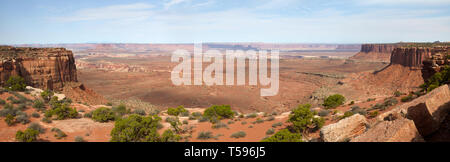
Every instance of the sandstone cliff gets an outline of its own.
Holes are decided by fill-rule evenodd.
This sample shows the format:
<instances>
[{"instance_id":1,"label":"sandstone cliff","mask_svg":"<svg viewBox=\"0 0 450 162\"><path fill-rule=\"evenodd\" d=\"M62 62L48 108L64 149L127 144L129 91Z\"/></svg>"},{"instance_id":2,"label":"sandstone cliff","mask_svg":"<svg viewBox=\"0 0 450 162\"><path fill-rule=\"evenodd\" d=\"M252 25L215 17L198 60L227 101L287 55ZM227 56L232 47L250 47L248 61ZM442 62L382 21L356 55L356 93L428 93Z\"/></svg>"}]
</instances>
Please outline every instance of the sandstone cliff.
<instances>
[{"instance_id":1,"label":"sandstone cliff","mask_svg":"<svg viewBox=\"0 0 450 162\"><path fill-rule=\"evenodd\" d=\"M374 61L389 62L391 54L392 51L396 48L402 46L399 44L364 44L360 46L362 47L361 48L360 52L351 57L350 58L350 59L359 60L370 61Z\"/></svg>"},{"instance_id":2,"label":"sandstone cliff","mask_svg":"<svg viewBox=\"0 0 450 162\"><path fill-rule=\"evenodd\" d=\"M3 86L11 75L18 75L24 78L27 84L31 86L43 89L62 90L65 82L76 82L77 78L75 62L72 52L62 48L28 48L22 47L18 48L9 46L0 46L0 84Z\"/></svg>"}]
</instances>

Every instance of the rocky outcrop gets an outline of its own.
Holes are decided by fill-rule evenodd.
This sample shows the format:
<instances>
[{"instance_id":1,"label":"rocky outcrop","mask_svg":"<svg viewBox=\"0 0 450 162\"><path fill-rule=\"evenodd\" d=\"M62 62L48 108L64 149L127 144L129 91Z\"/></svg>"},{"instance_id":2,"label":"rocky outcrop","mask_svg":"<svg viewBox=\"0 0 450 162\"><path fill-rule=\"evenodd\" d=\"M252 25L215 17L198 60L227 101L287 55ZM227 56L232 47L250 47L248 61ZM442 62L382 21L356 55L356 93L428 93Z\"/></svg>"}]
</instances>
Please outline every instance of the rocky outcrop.
<instances>
[{"instance_id":1,"label":"rocky outcrop","mask_svg":"<svg viewBox=\"0 0 450 162\"><path fill-rule=\"evenodd\" d=\"M367 127L368 122L367 121L365 117L359 114L356 114L341 120L337 123L331 124L323 127L320 131L320 135L321 139L325 142L338 142L347 141L354 137L355 137L365 132Z\"/></svg>"},{"instance_id":2,"label":"rocky outcrop","mask_svg":"<svg viewBox=\"0 0 450 162\"><path fill-rule=\"evenodd\" d=\"M102 96L98 94L94 91L88 88L81 83L77 82L69 82L64 85L62 93L65 94L68 98L72 99L72 101L85 104L94 105L106 104L107 100Z\"/></svg>"},{"instance_id":3,"label":"rocky outcrop","mask_svg":"<svg viewBox=\"0 0 450 162\"><path fill-rule=\"evenodd\" d=\"M389 120L380 122L363 134L351 140L351 142L418 142L423 141L423 139L418 132L413 121L403 118L390 121Z\"/></svg>"},{"instance_id":4,"label":"rocky outcrop","mask_svg":"<svg viewBox=\"0 0 450 162\"><path fill-rule=\"evenodd\" d=\"M374 61L388 62L390 61L391 53L394 49L401 46L400 44L364 44L360 46L362 47L361 48L360 52L349 58L355 60Z\"/></svg>"},{"instance_id":5,"label":"rocky outcrop","mask_svg":"<svg viewBox=\"0 0 450 162\"><path fill-rule=\"evenodd\" d=\"M450 47L439 47L421 48L413 47L411 48L395 48L392 53L391 60L391 64L397 64L413 68L422 68L426 66L426 68L430 68L434 69L438 68L443 65L448 64L448 60L446 58L450 50Z\"/></svg>"},{"instance_id":6,"label":"rocky outcrop","mask_svg":"<svg viewBox=\"0 0 450 162\"><path fill-rule=\"evenodd\" d=\"M4 46L0 46L0 84L3 86L10 76L15 75L22 76L25 80L27 85L38 88L56 90L62 90L65 82L76 82L77 78L75 62L72 52L62 48L33 48Z\"/></svg>"},{"instance_id":7,"label":"rocky outcrop","mask_svg":"<svg viewBox=\"0 0 450 162\"><path fill-rule=\"evenodd\" d=\"M444 85L437 88L427 94L416 99L412 101L399 106L390 111L383 114L377 117L377 120L381 121L385 118L390 115L394 115L407 117L409 119L413 120L417 128L421 135L425 136L429 135L438 130L442 122L450 112L450 91L448 85Z\"/></svg>"}]
</instances>

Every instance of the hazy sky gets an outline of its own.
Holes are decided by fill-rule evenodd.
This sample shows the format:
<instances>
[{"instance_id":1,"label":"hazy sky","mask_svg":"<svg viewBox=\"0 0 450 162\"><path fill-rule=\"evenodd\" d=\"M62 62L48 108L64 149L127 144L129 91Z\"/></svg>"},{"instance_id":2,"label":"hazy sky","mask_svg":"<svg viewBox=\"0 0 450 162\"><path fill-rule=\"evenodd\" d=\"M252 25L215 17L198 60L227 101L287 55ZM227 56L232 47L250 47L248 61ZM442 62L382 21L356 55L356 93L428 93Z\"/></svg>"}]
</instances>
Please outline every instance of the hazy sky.
<instances>
[{"instance_id":1,"label":"hazy sky","mask_svg":"<svg viewBox=\"0 0 450 162\"><path fill-rule=\"evenodd\" d=\"M449 41L450 35L450 0L363 0L359 1L351 0L242 0L168 0L154 1L130 0L124 1L116 0L0 0L0 44L47 43L180 43L203 42L257 42L280 43L374 43L408 41Z\"/></svg>"}]
</instances>

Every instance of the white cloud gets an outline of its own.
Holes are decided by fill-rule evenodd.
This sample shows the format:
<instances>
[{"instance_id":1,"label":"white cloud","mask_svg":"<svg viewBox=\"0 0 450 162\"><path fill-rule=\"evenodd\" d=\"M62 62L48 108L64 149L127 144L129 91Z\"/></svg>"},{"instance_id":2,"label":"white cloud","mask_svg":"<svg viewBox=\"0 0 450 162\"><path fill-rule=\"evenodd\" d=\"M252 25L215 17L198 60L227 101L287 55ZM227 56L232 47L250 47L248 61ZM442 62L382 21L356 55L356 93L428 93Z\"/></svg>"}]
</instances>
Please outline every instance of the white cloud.
<instances>
[{"instance_id":1,"label":"white cloud","mask_svg":"<svg viewBox=\"0 0 450 162\"><path fill-rule=\"evenodd\" d=\"M164 8L167 9L168 9L172 6L183 3L188 1L190 0L172 0L168 1L168 2L164 4Z\"/></svg>"}]
</instances>

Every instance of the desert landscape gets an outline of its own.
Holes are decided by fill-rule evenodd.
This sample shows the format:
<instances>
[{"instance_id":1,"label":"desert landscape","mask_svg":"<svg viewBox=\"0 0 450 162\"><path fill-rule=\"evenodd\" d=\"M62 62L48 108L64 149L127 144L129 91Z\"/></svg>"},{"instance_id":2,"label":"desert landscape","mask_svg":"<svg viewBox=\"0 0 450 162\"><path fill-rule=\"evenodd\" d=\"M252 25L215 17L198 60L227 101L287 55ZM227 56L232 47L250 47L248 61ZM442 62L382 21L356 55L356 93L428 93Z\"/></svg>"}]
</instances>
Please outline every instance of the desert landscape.
<instances>
[{"instance_id":1,"label":"desert landscape","mask_svg":"<svg viewBox=\"0 0 450 162\"><path fill-rule=\"evenodd\" d=\"M450 95L448 85L444 84L428 93L419 88L437 73L444 72L449 64L449 52L448 43L404 43L402 44L324 45L271 45L280 47L280 87L278 95L263 97L259 95L259 85L228 86L218 85L174 86L170 79L170 73L176 64L170 61L170 51L181 46L190 50L187 45L141 45L106 44L50 45L71 49L43 47L39 45L20 45L29 47L15 47L5 46L1 47L2 61L1 83L7 87L3 89L0 99L3 101L1 114L0 135L2 141L17 141L17 131L34 128L40 131L37 141L71 142L76 141L99 142L114 141L112 137L117 122L134 115L160 117L157 132L162 135L169 130L174 133L175 141L194 142L216 141L221 142L256 142L268 139L277 132L287 129L294 129L292 124L295 111L305 107L314 115L313 119L320 119L320 123L312 123L300 133L302 141L323 141L327 142L352 141L449 141L448 115ZM231 110L232 116L208 118L206 112L214 106ZM9 86L10 76L22 76L27 86L24 90L14 91ZM263 48L270 45L240 45L211 47L207 44L205 49L238 50L242 47ZM337 94L346 97L339 104L329 108L326 100ZM59 117L59 113L51 114L59 106L69 113L74 111L75 115L67 117ZM97 119L96 113L111 113L113 117ZM8 124L8 114L13 115L13 121ZM353 48L362 48L359 52L352 52ZM343 52L340 46L349 47ZM383 129L387 134L378 134ZM147 50L153 51L148 53L140 53ZM50 96L42 95L49 92Z\"/></svg>"},{"instance_id":2,"label":"desert landscape","mask_svg":"<svg viewBox=\"0 0 450 162\"><path fill-rule=\"evenodd\" d=\"M64 1L51 0L41 1L25 1L3 0L0 6L0 142L450 142L450 29L450 1L433 0L395 1L378 0L306 1L255 0L235 1L203 0L168 0L94 1L90 0ZM189 153L183 156L197 158ZM267 147L272 152L276 147ZM256 147L260 153L263 147Z\"/></svg>"}]
</instances>

